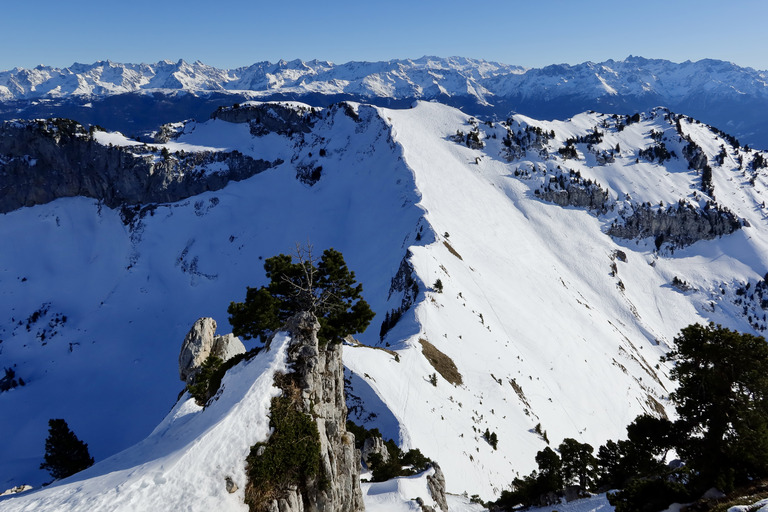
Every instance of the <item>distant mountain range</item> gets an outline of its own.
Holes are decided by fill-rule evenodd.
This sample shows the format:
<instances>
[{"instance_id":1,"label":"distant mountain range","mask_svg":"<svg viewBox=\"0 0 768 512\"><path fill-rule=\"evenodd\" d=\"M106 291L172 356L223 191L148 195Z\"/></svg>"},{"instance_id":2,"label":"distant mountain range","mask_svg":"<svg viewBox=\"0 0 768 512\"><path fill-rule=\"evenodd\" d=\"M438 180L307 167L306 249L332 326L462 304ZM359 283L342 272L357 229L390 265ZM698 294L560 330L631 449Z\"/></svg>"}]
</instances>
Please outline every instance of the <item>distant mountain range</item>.
<instances>
[{"instance_id":1,"label":"distant mountain range","mask_svg":"<svg viewBox=\"0 0 768 512\"><path fill-rule=\"evenodd\" d=\"M429 57L381 62L351 62L338 65L323 60L264 62L230 70L220 69L200 63L162 61L154 64L126 64L104 61L88 64L77 64L61 69L44 66L0 72L0 119L61 116L137 134L187 115L204 119L216 107L250 99L273 100L298 100L321 106L347 99L389 107L408 106L415 99L440 101L476 115L487 115L505 119L511 111L540 118L564 119L586 110L629 114L660 106L691 115L736 136L743 143L768 148L768 126L762 117L768 106L768 73L717 60L676 63L631 56L622 61L588 62L576 65L554 65L536 69L457 57L447 58Z\"/></svg>"}]
</instances>

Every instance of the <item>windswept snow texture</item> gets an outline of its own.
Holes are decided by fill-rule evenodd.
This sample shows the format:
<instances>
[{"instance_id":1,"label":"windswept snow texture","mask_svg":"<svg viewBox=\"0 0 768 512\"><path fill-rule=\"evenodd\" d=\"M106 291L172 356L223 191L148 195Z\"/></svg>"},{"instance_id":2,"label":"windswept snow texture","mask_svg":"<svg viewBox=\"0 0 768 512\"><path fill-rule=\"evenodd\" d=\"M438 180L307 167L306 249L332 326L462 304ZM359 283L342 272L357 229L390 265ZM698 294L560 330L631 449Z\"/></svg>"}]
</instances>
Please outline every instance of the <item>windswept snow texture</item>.
<instances>
[{"instance_id":1,"label":"windswept snow texture","mask_svg":"<svg viewBox=\"0 0 768 512\"><path fill-rule=\"evenodd\" d=\"M417 448L442 466L449 492L492 499L517 475L533 470L535 453L549 442L556 447L567 436L595 446L623 436L625 427L637 414L670 412L668 366L659 361L682 326L710 320L743 331L761 333L767 324L760 295L768 257L764 203L768 181L755 151L737 147L707 126L681 116L680 133L672 116L662 109L647 113L634 122L589 112L566 121L546 122L515 115L508 123L482 123L447 105L421 101L409 109L393 110L354 104L323 110L308 133L251 135L247 127L218 120L187 124L174 144L227 149L285 163L242 182L174 204L160 205L125 227L116 213L85 199L66 199L0 216L0 236L11 250L0 253L1 296L7 316L0 319L0 367L12 368L27 383L0 395L0 482L5 488L24 483L39 485L44 476L38 470L48 418L63 417L99 460L140 440L159 420L182 385L176 376L176 359L183 336L199 316L213 316L225 333L228 302L243 299L246 287L264 284L263 259L310 240L318 252L331 245L342 252L378 316L356 345L345 346L351 420L379 429L406 449ZM741 223L734 233L684 246L641 239L611 238L605 231L645 203L652 212L666 211L669 204L727 208ZM602 209L558 206L536 195L561 174L578 174L608 192ZM685 135L697 144L712 171L713 192L702 191L702 172L689 168L682 151ZM513 156L503 141L509 130L522 132L538 127L548 140ZM661 137L674 156L662 163L640 156ZM597 126L603 140L573 143L576 159L558 153L568 140L588 136ZM313 186L297 179L297 173L322 167ZM399 310L400 319L389 332L379 331L385 316ZM457 132L473 133L482 144L458 142ZM498 436L497 450L482 438L486 430Z\"/></svg>"},{"instance_id":2,"label":"windswept snow texture","mask_svg":"<svg viewBox=\"0 0 768 512\"><path fill-rule=\"evenodd\" d=\"M145 440L132 447L66 479L61 480L38 492L33 491L4 501L0 507L5 511L49 510L54 511L92 511L184 510L247 511L244 492L246 482L245 461L252 445L267 440L270 431L268 414L272 396L280 395L280 390L273 386L274 373L286 371L286 350L291 338L282 332L274 340L269 351L263 351L252 360L238 364L225 375L218 396L203 410L188 393L184 394L166 417ZM230 479L240 488L231 495L226 489L226 478Z\"/></svg>"}]
</instances>

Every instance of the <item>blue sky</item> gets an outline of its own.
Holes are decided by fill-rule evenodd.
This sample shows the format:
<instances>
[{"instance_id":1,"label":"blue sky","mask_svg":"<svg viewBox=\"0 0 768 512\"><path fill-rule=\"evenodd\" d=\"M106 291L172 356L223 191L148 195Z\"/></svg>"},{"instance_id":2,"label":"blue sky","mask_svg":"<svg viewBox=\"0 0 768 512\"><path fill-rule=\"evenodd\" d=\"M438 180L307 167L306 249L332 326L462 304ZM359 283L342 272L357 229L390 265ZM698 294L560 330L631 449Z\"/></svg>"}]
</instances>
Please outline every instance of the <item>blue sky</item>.
<instances>
[{"instance_id":1,"label":"blue sky","mask_svg":"<svg viewBox=\"0 0 768 512\"><path fill-rule=\"evenodd\" d=\"M713 58L768 71L768 3L764 0L737 0L727 3L709 0L626 1L622 0L478 1L391 0L385 3L342 1L271 1L133 0L126 2L83 0L29 0L3 3L0 14L0 70L44 64L59 67L108 59L119 62L156 62L161 59L199 61L218 67L231 68L266 60L319 59L341 63L353 60L383 60L420 57L424 55L471 57L531 67L557 63L575 64L586 61L619 60L631 55L680 61Z\"/></svg>"}]
</instances>

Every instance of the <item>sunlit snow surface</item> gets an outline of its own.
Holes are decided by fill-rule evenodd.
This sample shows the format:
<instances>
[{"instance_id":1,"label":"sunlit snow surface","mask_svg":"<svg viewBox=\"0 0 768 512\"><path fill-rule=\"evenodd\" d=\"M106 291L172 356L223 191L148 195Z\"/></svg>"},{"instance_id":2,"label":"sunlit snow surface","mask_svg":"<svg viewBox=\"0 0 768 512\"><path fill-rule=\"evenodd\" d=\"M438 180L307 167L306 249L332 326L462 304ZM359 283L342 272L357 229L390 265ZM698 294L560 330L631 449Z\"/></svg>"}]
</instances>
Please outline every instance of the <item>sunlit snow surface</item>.
<instances>
[{"instance_id":1,"label":"sunlit snow surface","mask_svg":"<svg viewBox=\"0 0 768 512\"><path fill-rule=\"evenodd\" d=\"M269 351L263 351L253 360L237 365L225 375L219 397L204 409L197 405L192 397L185 393L166 417L144 441L81 472L38 492L31 492L0 502L3 511L49 510L54 511L93 511L185 510L248 511L244 501L244 491L246 479L244 462L252 445L267 438L269 433L269 408L272 397L280 394L273 384L275 372L286 370L286 351L290 338L282 334L276 337ZM226 489L227 477L240 488L231 495Z\"/></svg>"},{"instance_id":2,"label":"sunlit snow surface","mask_svg":"<svg viewBox=\"0 0 768 512\"><path fill-rule=\"evenodd\" d=\"M410 109L395 110L358 106L359 122L337 108L324 112L310 134L253 138L245 126L213 121L185 125L178 147L224 148L286 163L242 182L174 204L161 205L129 227L122 223L118 213L85 198L66 199L0 216L0 237L9 249L0 252L0 367L12 367L27 384L0 395L0 487L43 482L46 475L39 470L49 418L65 418L99 461L143 439L164 416L183 385L177 374L178 350L187 331L199 316L214 316L221 332L228 332L226 305L245 296L245 287L264 284L263 259L310 241L318 253L331 245L343 253L378 317L360 337L362 344L395 350L395 354L362 346L344 346L352 418L440 462L449 492L492 499L517 475L535 468L534 455L547 444L534 430L538 424L554 447L567 436L594 445L623 436L625 425L640 413L668 406L668 366L658 361L682 326L712 320L746 332L752 329L735 300L734 288L761 279L768 268L763 198L767 184L762 174L748 187L733 150L714 174L716 199L750 225L727 237L657 254L652 240L614 240L603 233L614 218L540 202L532 192L542 181L516 179L514 169L552 168L565 162L529 155L511 163L500 157L503 127L481 124L487 147L476 151L450 140L452 134L473 129L465 113L436 103L419 103ZM623 148L615 163L596 167L588 154L566 163L603 186L615 199L629 192L635 201L667 204L693 195L701 178L678 159L664 166L636 160L637 150L650 144L650 130L668 127L660 116L649 116L619 132L607 130L601 148ZM409 252L419 290L417 302L379 344L379 329L385 313L401 305L402 294L389 288L402 260ZM583 114L568 122L540 122L517 116L516 121L556 131L551 150L604 120L600 114ZM421 354L423 338L453 360L464 381L458 386L444 380ZM684 128L712 159L723 142L704 126L684 121ZM296 179L297 166L322 166L322 178L312 188ZM496 451L481 437L486 429L498 435ZM676 276L693 287L685 293L669 285ZM431 288L437 278L444 284L442 294ZM615 259L617 249L626 253L626 262Z\"/></svg>"}]
</instances>

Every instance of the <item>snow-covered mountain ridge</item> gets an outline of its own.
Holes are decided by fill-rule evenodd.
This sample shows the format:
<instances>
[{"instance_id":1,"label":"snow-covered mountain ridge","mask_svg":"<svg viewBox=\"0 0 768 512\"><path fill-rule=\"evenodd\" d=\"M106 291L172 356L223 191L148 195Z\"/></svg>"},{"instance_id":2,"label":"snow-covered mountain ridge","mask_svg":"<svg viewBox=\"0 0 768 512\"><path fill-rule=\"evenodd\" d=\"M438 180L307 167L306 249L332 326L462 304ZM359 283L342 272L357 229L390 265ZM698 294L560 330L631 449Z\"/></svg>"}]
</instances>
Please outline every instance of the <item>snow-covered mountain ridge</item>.
<instances>
[{"instance_id":1,"label":"snow-covered mountain ridge","mask_svg":"<svg viewBox=\"0 0 768 512\"><path fill-rule=\"evenodd\" d=\"M727 62L708 59L695 62L674 63L669 61L630 57L623 61L587 62L576 65L553 65L537 69L464 58L423 57L415 59L337 64L325 61L262 62L235 69L219 69L198 61L193 63L164 61L153 64L129 64L101 61L90 64L75 64L66 68L54 68L42 65L32 69L17 68L0 73L0 99L4 101L39 98L59 98L67 96L101 96L148 90L177 90L193 92L216 91L251 91L262 95L276 92L293 93L351 94L396 99L471 95L481 100L497 97L542 95L549 98L561 95L579 95L588 96L653 94L677 101L686 96L703 93L720 94L727 92L768 97L767 72L740 67Z\"/></svg>"},{"instance_id":2,"label":"snow-covered mountain ridge","mask_svg":"<svg viewBox=\"0 0 768 512\"><path fill-rule=\"evenodd\" d=\"M229 70L197 63L163 61L153 64L127 64L104 61L61 68L39 66L33 69L16 69L0 72L0 101L7 105L0 113L4 119L21 116L48 117L52 116L74 117L84 122L104 124L107 128L125 130L125 126L109 126L115 116L98 114L102 110L124 112L126 107L116 107L110 97L142 93L131 102L143 105L159 93L167 105L159 105L157 113L138 112L132 117L149 116L157 124L177 120L172 118L156 119L168 109L167 101L204 101L179 98L178 93L189 93L195 96L232 95L244 99L296 99L319 104L324 97L336 102L342 99L374 103L383 106L398 106L399 102L417 99L435 99L460 107L473 114L493 114L504 120L511 110L536 117L564 119L587 109L613 112L632 113L661 105L696 117L728 131L752 144L768 147L768 134L755 112L763 112L768 102L767 72L710 59L680 63L631 56L622 61L588 62L575 65L553 65L537 69L457 57L447 58L429 57L381 62L352 62L336 64L325 61L264 62Z\"/></svg>"},{"instance_id":3,"label":"snow-covered mountain ridge","mask_svg":"<svg viewBox=\"0 0 768 512\"><path fill-rule=\"evenodd\" d=\"M324 110L289 103L279 107L313 119L305 130L267 129L265 122L229 122L226 116L178 125L166 141L146 144L177 159L176 152L233 152L278 164L247 179L176 202L146 205L130 220L95 200L74 196L0 215L0 236L13 250L0 254L1 299L7 313L0 321L0 365L27 383L0 394L2 447L0 479L4 487L42 480L37 471L48 418L64 417L100 460L141 439L165 415L181 385L176 379L175 364L180 339L199 316L211 316L225 326L227 305L264 280L261 260L309 239L317 248L334 247L343 253L378 317L357 344L344 347L351 417L440 462L450 491L493 497L516 475L532 469L535 452L568 436L596 445L623 435L625 425L641 411L664 415L672 385L660 358L681 326L711 320L747 332L763 332L766 325L763 296L768 255L763 198L768 191L764 153L738 146L732 138L690 118L659 109L632 118L588 112L563 121L541 121L517 114L503 122L481 121L443 104L423 102L400 110L348 103ZM93 144L144 145L121 136L102 132ZM482 437L486 429L498 436L496 450ZM733 229L717 232L722 213ZM400 318L382 329L386 316Z\"/></svg>"}]
</instances>

